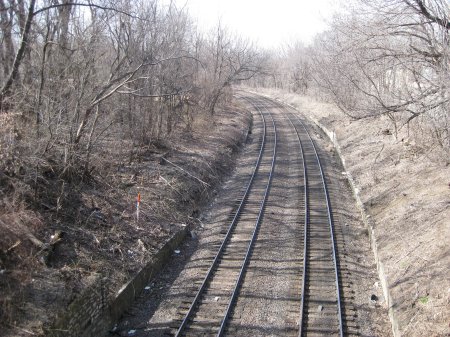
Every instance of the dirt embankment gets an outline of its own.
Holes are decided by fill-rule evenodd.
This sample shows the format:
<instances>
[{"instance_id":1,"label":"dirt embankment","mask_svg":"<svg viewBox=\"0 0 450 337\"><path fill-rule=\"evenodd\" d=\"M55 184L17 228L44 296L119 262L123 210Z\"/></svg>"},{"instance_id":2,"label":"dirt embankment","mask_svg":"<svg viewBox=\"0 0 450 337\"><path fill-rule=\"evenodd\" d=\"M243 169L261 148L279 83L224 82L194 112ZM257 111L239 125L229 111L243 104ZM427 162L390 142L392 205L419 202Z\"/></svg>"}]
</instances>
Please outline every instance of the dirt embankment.
<instances>
[{"instance_id":1,"label":"dirt embankment","mask_svg":"<svg viewBox=\"0 0 450 337\"><path fill-rule=\"evenodd\" d=\"M335 139L339 144L342 158L348 172L353 178L360 198L372 227L379 261L384 268L385 281L391 300L387 309L391 309L393 329L397 335L408 336L448 336L450 332L450 169L449 158L430 158L429 154L414 143L402 129L396 138L390 121L383 116L356 121L350 119L331 104L327 104L305 96L271 90L258 90L262 93L295 106L300 112L319 123L334 134Z\"/></svg>"},{"instance_id":2,"label":"dirt embankment","mask_svg":"<svg viewBox=\"0 0 450 337\"><path fill-rule=\"evenodd\" d=\"M46 180L37 184L34 192L27 184L26 180L20 173L7 175L0 173L1 188L0 219L0 336L18 336L43 335L43 327L51 323L60 311L68 306L84 288L91 274L100 273L108 278L110 293L115 293L125 283L151 258L172 234L185 226L198 222L197 216L204 204L215 192L215 187L229 172L233 165L234 157L244 140L251 122L250 114L232 105L227 110L218 112L214 117L198 118L195 123L193 132L178 131L165 141L134 149L131 156L128 152L122 152L123 144L113 144L103 153L97 153L95 173L87 180L62 181L54 171L44 172ZM141 196L139 221L136 218L136 197L139 192Z\"/></svg>"}]
</instances>

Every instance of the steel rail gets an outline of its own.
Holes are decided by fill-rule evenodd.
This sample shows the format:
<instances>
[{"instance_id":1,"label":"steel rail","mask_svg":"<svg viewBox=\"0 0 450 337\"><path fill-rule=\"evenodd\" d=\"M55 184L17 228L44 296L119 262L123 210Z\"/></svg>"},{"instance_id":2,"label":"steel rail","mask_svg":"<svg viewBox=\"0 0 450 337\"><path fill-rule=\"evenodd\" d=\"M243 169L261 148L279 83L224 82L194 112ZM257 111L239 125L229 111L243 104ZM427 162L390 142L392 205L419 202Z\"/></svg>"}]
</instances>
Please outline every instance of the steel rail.
<instances>
[{"instance_id":1,"label":"steel rail","mask_svg":"<svg viewBox=\"0 0 450 337\"><path fill-rule=\"evenodd\" d=\"M295 117L301 125L309 139L312 145L317 162L319 167L321 178L326 200L327 208L328 223L329 225L332 244L332 252L334 268L335 277L336 293L338 314L339 326L339 336L342 337L344 336L341 299L340 292L339 277L336 252L337 251L334 232L334 226L332 218L330 198L327 186L323 169L317 149L313 140L311 136L303 122L299 117L295 115ZM301 311L301 315L299 327L299 336L302 336L303 328L304 302L305 285L306 273L303 276ZM306 271L305 264L306 266L306 260L304 263L304 271ZM294 126L298 136L298 131L296 126ZM282 106L286 106L283 103L278 103ZM305 254L306 252L306 240L305 242Z\"/></svg>"},{"instance_id":2,"label":"steel rail","mask_svg":"<svg viewBox=\"0 0 450 337\"><path fill-rule=\"evenodd\" d=\"M258 215L252 235L251 239L248 245L245 257L240 270L239 275L236 281L232 294L219 330L216 336L218 337L222 337L224 332L235 301L240 289L241 282L245 274L245 270L249 261L251 254L260 226L261 220L263 216L266 203L270 188L276 161L277 139L277 131L275 123L273 117L269 112L271 118L274 131L274 145L273 149L271 167L269 175L269 179L266 187L263 200L261 201ZM255 108L262 114L261 110L254 105Z\"/></svg>"},{"instance_id":3,"label":"steel rail","mask_svg":"<svg viewBox=\"0 0 450 337\"><path fill-rule=\"evenodd\" d=\"M247 186L245 192L239 205L231 222L224 239L204 279L203 280L201 285L182 322L175 335L175 337L181 336L182 332L186 327L190 318L194 312L195 308L199 301L202 294L206 288L209 280L213 274L213 272L218 263L227 243L236 224L246 200L248 199L248 196L255 177L262 160L264 150L266 143L266 130L267 132L266 122L264 116L260 110L258 110L262 119L264 128L263 127L263 132L260 149L257 161L251 177Z\"/></svg>"},{"instance_id":4,"label":"steel rail","mask_svg":"<svg viewBox=\"0 0 450 337\"><path fill-rule=\"evenodd\" d=\"M303 145L300 136L299 132L297 128L292 121L288 114L286 115L297 136L303 164L304 200L305 215L304 222L304 241L303 254L304 258L302 272L301 297L301 305L299 319L299 337L302 337L302 333L304 310L305 295L306 283L307 266L306 259L308 246L308 242L307 237L308 237L309 217L309 203L308 182L307 169L306 162Z\"/></svg>"}]
</instances>

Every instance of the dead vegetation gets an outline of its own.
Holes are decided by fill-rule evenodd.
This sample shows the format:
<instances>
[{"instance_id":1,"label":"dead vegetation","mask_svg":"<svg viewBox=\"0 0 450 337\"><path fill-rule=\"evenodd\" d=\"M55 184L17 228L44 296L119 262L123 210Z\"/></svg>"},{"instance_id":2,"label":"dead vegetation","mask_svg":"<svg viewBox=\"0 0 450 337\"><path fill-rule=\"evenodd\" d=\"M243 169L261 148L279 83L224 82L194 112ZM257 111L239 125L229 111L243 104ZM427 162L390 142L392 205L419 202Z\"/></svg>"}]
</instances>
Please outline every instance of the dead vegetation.
<instances>
[{"instance_id":1,"label":"dead vegetation","mask_svg":"<svg viewBox=\"0 0 450 337\"><path fill-rule=\"evenodd\" d=\"M182 226L195 224L202 204L213 192L215 186L229 170L233 156L239 148L249 122L248 116L236 107L225 111L218 111L213 119L196 119L189 133L181 130L165 140L134 148L132 157L123 149L133 144L108 138L104 139L110 145L100 147L93 153L92 162L96 169L88 176L75 170L70 174L50 158L41 158L38 179L29 179L25 174L4 169L1 177L2 197L0 217L0 290L2 294L0 306L3 334L12 336L27 335L26 331L39 335L44 324L50 323L57 313L70 303L83 288L85 279L93 273L101 273L110 278L113 292L130 278L167 239L172 234ZM136 198L138 191L141 195L141 202L139 222L136 218Z\"/></svg>"}]
</instances>

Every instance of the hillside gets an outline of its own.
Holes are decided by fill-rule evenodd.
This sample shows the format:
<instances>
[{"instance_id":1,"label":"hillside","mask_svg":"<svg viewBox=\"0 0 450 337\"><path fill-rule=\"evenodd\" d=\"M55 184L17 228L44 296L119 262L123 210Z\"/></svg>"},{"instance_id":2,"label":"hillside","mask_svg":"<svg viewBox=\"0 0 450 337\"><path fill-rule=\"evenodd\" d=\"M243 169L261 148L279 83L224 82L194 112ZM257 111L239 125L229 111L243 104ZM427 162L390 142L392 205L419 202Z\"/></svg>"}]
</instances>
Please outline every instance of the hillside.
<instances>
[{"instance_id":1,"label":"hillside","mask_svg":"<svg viewBox=\"0 0 450 337\"><path fill-rule=\"evenodd\" d=\"M0 217L0 294L0 336L17 336L42 335L76 298L99 277L106 277L107 297L112 296L142 268L172 235L187 225L197 224L199 211L214 193L215 188L231 169L234 157L243 141L249 127L250 120L248 115L237 107L219 111L213 118L197 118L190 132L177 131L166 141L134 149L135 156L130 159L127 153L121 153L119 145L109 147L96 156L95 163L98 168L88 177L75 177L71 180L65 179L48 158L42 158L49 167L45 180L39 181L36 187L25 175L10 173L0 173L2 199ZM139 192L141 196L139 220L136 217L136 197ZM34 186L38 192L36 197L33 192Z\"/></svg>"}]
</instances>

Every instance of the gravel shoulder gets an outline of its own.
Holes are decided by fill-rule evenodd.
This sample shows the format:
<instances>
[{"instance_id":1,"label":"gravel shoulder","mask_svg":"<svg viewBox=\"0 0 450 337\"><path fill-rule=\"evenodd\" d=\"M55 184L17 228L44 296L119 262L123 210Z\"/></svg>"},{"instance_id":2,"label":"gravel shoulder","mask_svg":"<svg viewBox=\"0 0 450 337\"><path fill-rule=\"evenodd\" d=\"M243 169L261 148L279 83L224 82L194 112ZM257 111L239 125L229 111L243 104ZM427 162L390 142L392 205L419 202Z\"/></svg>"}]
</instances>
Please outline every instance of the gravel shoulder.
<instances>
[{"instance_id":1,"label":"gravel shoulder","mask_svg":"<svg viewBox=\"0 0 450 337\"><path fill-rule=\"evenodd\" d=\"M436 158L423 151L410 140L403 129L395 139L391 125L387 119L382 117L353 121L340 112L335 106L318 101L310 97L270 90L260 90L260 92L295 106L300 112L309 118L317 121L333 132L340 145L342 156L348 171L353 177L361 199L374 229L374 233L378 246L378 257L383 264L389 291L392 298L390 306L394 313L399 335L408 336L448 336L450 329L449 323L450 311L450 247L448 243L450 236L450 192L449 185L450 167L446 158Z\"/></svg>"}]
</instances>

